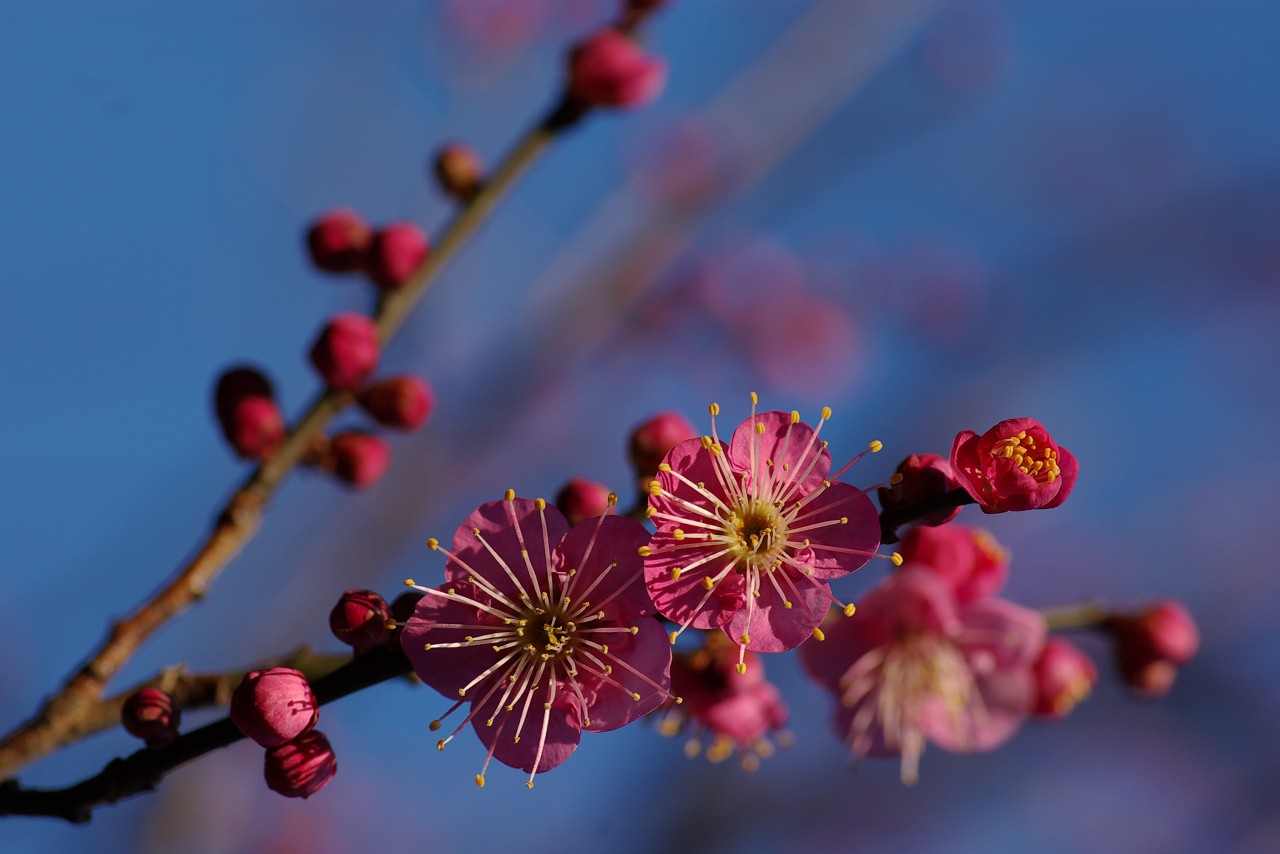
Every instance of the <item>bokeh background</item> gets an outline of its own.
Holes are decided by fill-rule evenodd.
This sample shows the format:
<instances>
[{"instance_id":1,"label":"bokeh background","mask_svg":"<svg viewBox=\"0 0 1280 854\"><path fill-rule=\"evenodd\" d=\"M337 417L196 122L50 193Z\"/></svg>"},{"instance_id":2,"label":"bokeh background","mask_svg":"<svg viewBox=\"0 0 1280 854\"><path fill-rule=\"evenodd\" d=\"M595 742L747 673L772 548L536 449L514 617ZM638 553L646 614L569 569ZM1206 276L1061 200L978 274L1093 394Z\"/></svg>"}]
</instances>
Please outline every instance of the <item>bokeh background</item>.
<instances>
[{"instance_id":1,"label":"bokeh background","mask_svg":"<svg viewBox=\"0 0 1280 854\"><path fill-rule=\"evenodd\" d=\"M1026 604L1185 598L1204 629L1203 651L1162 704L1134 703L1106 667L1095 695L1060 726L1029 726L998 753L962 757L928 749L919 786L902 787L893 761L851 766L828 724L830 699L805 681L791 653L767 660L791 707L796 743L753 774L692 760L645 724L585 740L573 758L526 791L516 770L494 769L483 791L471 783L484 751L468 736L439 754L426 724L447 706L432 690L392 683L323 709L341 773L309 802L279 799L261 783L261 750L244 742L174 774L158 793L101 810L87 828L21 818L0 822L2 851L233 854L372 851L1003 852L1271 852L1280 850L1280 642L1276 431L1280 359L1280 6L1270 1L674 0L647 36L672 66L660 103L642 113L597 115L556 145L443 277L384 357L386 369L422 371L438 390L439 410L422 434L398 438L386 481L358 496L306 472L286 485L260 534L199 605L154 638L116 683L121 686L177 661L199 670L235 669L305 642L336 651L325 616L343 588L372 586L394 596L400 578L438 579L442 560L424 546L505 489L548 497L572 474L627 489L626 431L653 410L679 408L701 425L713 399L733 424L755 389L768 409L836 410L828 434L837 457L883 439L887 451L858 465L853 482L874 484L909 452L946 452L956 431L1030 414L1081 459L1080 484L1062 509L981 519L1015 554L1008 596ZM0 2L0 431L6 453L0 512L0 727L17 724L95 642L188 554L245 470L222 445L211 414L211 381L225 365L248 360L267 368L294 413L317 388L303 354L326 315L369 306L364 284L311 271L299 239L308 220L331 205L355 206L375 222L411 217L434 231L450 208L423 174L429 152L444 139L466 139L492 161L554 99L565 45L612 15L609 0L90 2ZM26 769L29 784L65 785L136 745L113 731ZM852 599L884 573L879 561L836 586Z\"/></svg>"}]
</instances>

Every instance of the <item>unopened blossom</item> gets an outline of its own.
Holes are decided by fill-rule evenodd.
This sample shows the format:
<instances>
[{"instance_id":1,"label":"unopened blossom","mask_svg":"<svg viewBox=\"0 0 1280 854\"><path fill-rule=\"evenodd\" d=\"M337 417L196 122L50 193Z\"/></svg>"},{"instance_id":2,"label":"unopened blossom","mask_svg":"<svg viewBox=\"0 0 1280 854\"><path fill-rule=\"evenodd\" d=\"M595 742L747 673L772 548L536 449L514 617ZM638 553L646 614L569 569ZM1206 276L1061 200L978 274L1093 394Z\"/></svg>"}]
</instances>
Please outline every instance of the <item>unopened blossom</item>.
<instances>
[{"instance_id":1,"label":"unopened blossom","mask_svg":"<svg viewBox=\"0 0 1280 854\"><path fill-rule=\"evenodd\" d=\"M589 37L572 51L569 62L569 95L583 104L594 106L623 107L644 106L658 97L666 80L666 63L663 59L649 55L630 37L616 29L607 28Z\"/></svg>"},{"instance_id":2,"label":"unopened blossom","mask_svg":"<svg viewBox=\"0 0 1280 854\"><path fill-rule=\"evenodd\" d=\"M1098 680L1097 668L1087 654L1069 641L1054 636L1047 641L1033 667L1037 696L1034 710L1035 716L1051 719L1062 719L1081 701L1088 697Z\"/></svg>"},{"instance_id":3,"label":"unopened blossom","mask_svg":"<svg viewBox=\"0 0 1280 854\"><path fill-rule=\"evenodd\" d=\"M1189 662L1199 649L1200 633L1195 622L1183 603L1163 598L1131 614L1119 614L1110 618L1107 624L1114 634L1117 663L1122 676L1131 687L1151 698L1163 696L1173 685L1179 668Z\"/></svg>"},{"instance_id":4,"label":"unopened blossom","mask_svg":"<svg viewBox=\"0 0 1280 854\"><path fill-rule=\"evenodd\" d=\"M376 284L385 289L397 289L404 286L428 255L428 239L422 229L413 222L396 222L385 226L373 235L366 262L368 275Z\"/></svg>"},{"instance_id":5,"label":"unopened blossom","mask_svg":"<svg viewBox=\"0 0 1280 854\"><path fill-rule=\"evenodd\" d=\"M575 525L584 520L603 515L610 511L612 504L610 498L612 494L606 485L583 478L576 477L570 479L557 493L555 501L556 508L565 516L570 525Z\"/></svg>"},{"instance_id":6,"label":"unopened blossom","mask_svg":"<svg viewBox=\"0 0 1280 854\"><path fill-rule=\"evenodd\" d=\"M505 499L481 505L457 531L450 551L431 539L429 545L446 553L446 583L435 589L411 585L424 594L400 636L403 647L421 680L457 702L445 716L466 703L470 710L452 734L438 742L440 750L469 723L489 750L476 783L484 786L484 774L492 758L528 773L531 788L534 775L558 766L576 749L582 731L614 730L652 711L669 696L671 651L643 582L643 568L638 552L649 536L641 524L624 516L605 515L571 528L561 513L541 500L517 499L509 489Z\"/></svg>"},{"instance_id":7,"label":"unopened blossom","mask_svg":"<svg viewBox=\"0 0 1280 854\"><path fill-rule=\"evenodd\" d=\"M800 654L808 672L840 701L835 718L836 732L858 756L901 756L901 779L909 785L918 779L918 762L927 741L951 752L987 751L1006 742L1035 707L1037 687L1031 671L1045 640L1045 622L1037 612L994 597L966 604L957 602L952 588L939 574L905 565L859 601L855 615L847 620L835 614L824 627L825 642L805 644Z\"/></svg>"},{"instance_id":8,"label":"unopened blossom","mask_svg":"<svg viewBox=\"0 0 1280 854\"><path fill-rule=\"evenodd\" d=\"M310 353L311 361L321 375L332 388L347 391L355 391L377 366L380 356L380 341L376 325L369 316L345 311L334 316L318 338Z\"/></svg>"},{"instance_id":9,"label":"unopened blossom","mask_svg":"<svg viewBox=\"0 0 1280 854\"><path fill-rule=\"evenodd\" d=\"M430 385L422 378L412 375L403 375L381 380L370 385L360 393L359 402L366 411L382 425L405 430L417 430L424 424L434 409L435 395Z\"/></svg>"},{"instance_id":10,"label":"unopened blossom","mask_svg":"<svg viewBox=\"0 0 1280 854\"><path fill-rule=\"evenodd\" d=\"M162 747L176 740L182 712L167 693L158 689L142 688L130 695L123 706L121 715L123 728L132 735L145 740L148 747Z\"/></svg>"},{"instance_id":11,"label":"unopened blossom","mask_svg":"<svg viewBox=\"0 0 1280 854\"><path fill-rule=\"evenodd\" d=\"M704 751L709 761L720 762L739 751L744 769L754 772L762 758L772 755L775 746L770 734L786 747L792 736L783 729L788 719L788 710L777 688L765 679L762 657L754 652L745 654L742 673L737 670L738 654L734 644L720 631L709 633L703 646L691 652L674 654L672 664L672 691L684 699L681 705L668 701L660 711L659 731L668 736L689 732L684 752L691 758Z\"/></svg>"},{"instance_id":12,"label":"unopened blossom","mask_svg":"<svg viewBox=\"0 0 1280 854\"><path fill-rule=\"evenodd\" d=\"M364 265L372 239L372 234L368 226L358 214L348 209L338 208L326 213L312 225L307 236L307 244L314 264L321 270L337 273L349 272L359 269Z\"/></svg>"},{"instance_id":13,"label":"unopened blossom","mask_svg":"<svg viewBox=\"0 0 1280 854\"><path fill-rule=\"evenodd\" d=\"M831 411L826 409L817 429L800 421L798 412L753 412L735 431L727 445L718 438L713 418L720 408L712 404L712 435L686 441L671 450L650 487L648 514L658 529L644 552L646 583L660 612L680 626L671 639L690 626L703 629L721 628L743 651L778 652L793 648L814 634L833 601L828 580L849 574L867 562L880 544L879 517L871 500L856 487L830 479L831 455L817 434Z\"/></svg>"},{"instance_id":14,"label":"unopened blossom","mask_svg":"<svg viewBox=\"0 0 1280 854\"><path fill-rule=\"evenodd\" d=\"M478 190L484 176L483 165L477 153L468 146L455 143L444 146L438 153L433 162L433 171L442 189L451 196L461 201L468 201Z\"/></svg>"},{"instance_id":15,"label":"unopened blossom","mask_svg":"<svg viewBox=\"0 0 1280 854\"><path fill-rule=\"evenodd\" d=\"M922 526L911 529L897 546L906 565L923 566L946 579L953 589L958 602L965 603L988 597L1003 588L1008 575L1009 552L1004 548L986 531L954 523L935 527Z\"/></svg>"},{"instance_id":16,"label":"unopened blossom","mask_svg":"<svg viewBox=\"0 0 1280 854\"><path fill-rule=\"evenodd\" d=\"M366 649L381 643L389 637L390 631L386 624L392 615L384 598L374 591L363 589L355 589L344 592L330 613L329 624L332 632L339 640L359 650Z\"/></svg>"},{"instance_id":17,"label":"unopened blossom","mask_svg":"<svg viewBox=\"0 0 1280 854\"><path fill-rule=\"evenodd\" d=\"M311 730L295 738L267 750L264 759L264 776L269 788L287 797L308 798L326 785L336 773L337 767L335 754L326 736L318 730Z\"/></svg>"},{"instance_id":18,"label":"unopened blossom","mask_svg":"<svg viewBox=\"0 0 1280 854\"><path fill-rule=\"evenodd\" d=\"M389 444L379 436L359 431L345 431L333 437L330 445L332 469L335 477L357 489L367 488L378 482L388 469L391 453Z\"/></svg>"},{"instance_id":19,"label":"unopened blossom","mask_svg":"<svg viewBox=\"0 0 1280 854\"><path fill-rule=\"evenodd\" d=\"M947 459L935 454L914 454L907 457L897 468L896 473L903 477L896 484L879 488L878 497L882 511L890 511L943 495L961 487ZM942 525L952 520L959 512L960 507L951 507L917 519L918 524L928 526Z\"/></svg>"},{"instance_id":20,"label":"unopened blossom","mask_svg":"<svg viewBox=\"0 0 1280 854\"><path fill-rule=\"evenodd\" d=\"M629 455L638 477L648 480L653 478L658 472L658 466L675 446L697 436L696 430L683 415L674 411L663 411L652 416L633 429L628 444Z\"/></svg>"},{"instance_id":21,"label":"unopened blossom","mask_svg":"<svg viewBox=\"0 0 1280 854\"><path fill-rule=\"evenodd\" d=\"M274 399L274 391L270 382L262 372L250 367L242 366L227 371L219 378L215 393L215 408L226 439L239 456L245 459L261 460L272 454L282 441L286 431L283 417Z\"/></svg>"},{"instance_id":22,"label":"unopened blossom","mask_svg":"<svg viewBox=\"0 0 1280 854\"><path fill-rule=\"evenodd\" d=\"M955 437L950 460L956 477L985 513L1051 508L1060 505L1073 489L1078 473L1078 462L1070 452L1056 444L1042 424L1032 418L1016 418L1002 421L980 436L973 431L963 431Z\"/></svg>"},{"instance_id":23,"label":"unopened blossom","mask_svg":"<svg viewBox=\"0 0 1280 854\"><path fill-rule=\"evenodd\" d=\"M318 706L305 675L296 669L285 667L277 667L248 673L232 695L229 714L232 721L242 733L264 747L273 747L291 740L313 728L318 718Z\"/></svg>"}]
</instances>

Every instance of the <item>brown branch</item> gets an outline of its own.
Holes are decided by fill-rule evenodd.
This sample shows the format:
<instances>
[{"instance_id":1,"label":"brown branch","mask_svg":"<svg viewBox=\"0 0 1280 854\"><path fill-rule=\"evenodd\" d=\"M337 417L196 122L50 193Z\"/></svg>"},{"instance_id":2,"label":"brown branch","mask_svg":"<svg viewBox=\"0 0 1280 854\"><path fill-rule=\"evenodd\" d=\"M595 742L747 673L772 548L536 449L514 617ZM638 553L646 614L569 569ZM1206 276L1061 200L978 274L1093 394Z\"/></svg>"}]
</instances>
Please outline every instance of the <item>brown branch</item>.
<instances>
[{"instance_id":1,"label":"brown branch","mask_svg":"<svg viewBox=\"0 0 1280 854\"><path fill-rule=\"evenodd\" d=\"M227 717L182 735L167 747L140 750L125 758L114 758L100 773L77 784L59 789L27 789L11 778L0 783L0 816L19 815L55 817L74 823L90 821L95 807L153 790L163 777L180 766L214 750L230 745L244 737ZM362 655L314 682L312 686L318 703L322 705L367 687L412 672L404 653L382 646Z\"/></svg>"},{"instance_id":2,"label":"brown branch","mask_svg":"<svg viewBox=\"0 0 1280 854\"><path fill-rule=\"evenodd\" d=\"M1055 631L1064 631L1098 629L1107 629L1114 612L1104 601L1093 601L1079 604L1045 609L1040 609L1049 629Z\"/></svg>"}]
</instances>

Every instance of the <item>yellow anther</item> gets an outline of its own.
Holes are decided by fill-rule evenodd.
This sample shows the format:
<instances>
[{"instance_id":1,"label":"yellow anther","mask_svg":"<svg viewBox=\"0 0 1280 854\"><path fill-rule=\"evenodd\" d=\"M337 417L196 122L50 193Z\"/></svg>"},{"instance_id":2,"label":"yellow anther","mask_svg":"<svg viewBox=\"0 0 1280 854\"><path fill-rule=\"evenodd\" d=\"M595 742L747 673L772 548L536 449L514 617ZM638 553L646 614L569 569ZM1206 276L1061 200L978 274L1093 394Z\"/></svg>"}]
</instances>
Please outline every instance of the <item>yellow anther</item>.
<instances>
[{"instance_id":1,"label":"yellow anther","mask_svg":"<svg viewBox=\"0 0 1280 854\"><path fill-rule=\"evenodd\" d=\"M642 546L638 548L638 554L643 557L651 556L652 552L648 546Z\"/></svg>"},{"instance_id":2,"label":"yellow anther","mask_svg":"<svg viewBox=\"0 0 1280 854\"><path fill-rule=\"evenodd\" d=\"M703 448L710 448L713 443L712 437L703 435L699 441Z\"/></svg>"},{"instance_id":3,"label":"yellow anther","mask_svg":"<svg viewBox=\"0 0 1280 854\"><path fill-rule=\"evenodd\" d=\"M632 693L632 698L634 701L638 701L641 699L641 695L637 693Z\"/></svg>"},{"instance_id":4,"label":"yellow anther","mask_svg":"<svg viewBox=\"0 0 1280 854\"><path fill-rule=\"evenodd\" d=\"M509 488L505 492L504 496L505 500L510 501L514 500L515 494L514 490Z\"/></svg>"},{"instance_id":5,"label":"yellow anther","mask_svg":"<svg viewBox=\"0 0 1280 854\"><path fill-rule=\"evenodd\" d=\"M710 415L715 416L719 414L720 408L717 403L712 403L709 407L709 411Z\"/></svg>"},{"instance_id":6,"label":"yellow anther","mask_svg":"<svg viewBox=\"0 0 1280 854\"><path fill-rule=\"evenodd\" d=\"M848 517L842 517L840 521L842 525L843 524L847 524L848 522Z\"/></svg>"},{"instance_id":7,"label":"yellow anther","mask_svg":"<svg viewBox=\"0 0 1280 854\"><path fill-rule=\"evenodd\" d=\"M478 528L473 528L472 530L474 535L479 535L480 533L480 529Z\"/></svg>"},{"instance_id":8,"label":"yellow anther","mask_svg":"<svg viewBox=\"0 0 1280 854\"><path fill-rule=\"evenodd\" d=\"M546 504L545 500L541 498L537 498L535 501L535 507L540 511L545 510Z\"/></svg>"},{"instance_id":9,"label":"yellow anther","mask_svg":"<svg viewBox=\"0 0 1280 854\"><path fill-rule=\"evenodd\" d=\"M746 671L746 667L745 663L740 663L735 666L736 672L740 675L745 675Z\"/></svg>"},{"instance_id":10,"label":"yellow anther","mask_svg":"<svg viewBox=\"0 0 1280 854\"><path fill-rule=\"evenodd\" d=\"M714 584L711 578L709 577L704 577L701 583L704 589L709 591L713 589Z\"/></svg>"},{"instance_id":11,"label":"yellow anther","mask_svg":"<svg viewBox=\"0 0 1280 854\"><path fill-rule=\"evenodd\" d=\"M901 483L903 479L903 475L900 473L896 473L890 477L889 481L890 485L897 485Z\"/></svg>"},{"instance_id":12,"label":"yellow anther","mask_svg":"<svg viewBox=\"0 0 1280 854\"><path fill-rule=\"evenodd\" d=\"M427 544L429 549L436 550L439 545L439 541L433 537L428 539Z\"/></svg>"},{"instance_id":13,"label":"yellow anther","mask_svg":"<svg viewBox=\"0 0 1280 854\"><path fill-rule=\"evenodd\" d=\"M668 634L669 642L674 645L676 641L678 632L673 631Z\"/></svg>"},{"instance_id":14,"label":"yellow anther","mask_svg":"<svg viewBox=\"0 0 1280 854\"><path fill-rule=\"evenodd\" d=\"M877 453L883 449L883 443L878 440L874 440L869 445L869 450L873 453Z\"/></svg>"},{"instance_id":15,"label":"yellow anther","mask_svg":"<svg viewBox=\"0 0 1280 854\"><path fill-rule=\"evenodd\" d=\"M602 644L601 647L601 651L602 653L607 655L609 652L609 648L607 644Z\"/></svg>"},{"instance_id":16,"label":"yellow anther","mask_svg":"<svg viewBox=\"0 0 1280 854\"><path fill-rule=\"evenodd\" d=\"M437 750L443 751L445 743L445 739L442 739L437 742Z\"/></svg>"},{"instance_id":17,"label":"yellow anther","mask_svg":"<svg viewBox=\"0 0 1280 854\"><path fill-rule=\"evenodd\" d=\"M607 497L607 503L611 506L616 505L618 501L618 497L616 493L610 492Z\"/></svg>"},{"instance_id":18,"label":"yellow anther","mask_svg":"<svg viewBox=\"0 0 1280 854\"><path fill-rule=\"evenodd\" d=\"M742 644L746 645L751 643L750 636L746 633L742 633L739 638Z\"/></svg>"},{"instance_id":19,"label":"yellow anther","mask_svg":"<svg viewBox=\"0 0 1280 854\"><path fill-rule=\"evenodd\" d=\"M475 778L476 784L480 787L484 787L485 783L485 779L483 775L477 774Z\"/></svg>"},{"instance_id":20,"label":"yellow anther","mask_svg":"<svg viewBox=\"0 0 1280 854\"><path fill-rule=\"evenodd\" d=\"M682 529L675 529L673 532L673 536L677 541L681 541L685 538L685 534Z\"/></svg>"},{"instance_id":21,"label":"yellow anther","mask_svg":"<svg viewBox=\"0 0 1280 854\"><path fill-rule=\"evenodd\" d=\"M891 560L895 566L901 566L903 563L903 556L899 553L895 551L891 555Z\"/></svg>"},{"instance_id":22,"label":"yellow anther","mask_svg":"<svg viewBox=\"0 0 1280 854\"><path fill-rule=\"evenodd\" d=\"M790 414L790 423L794 424L799 423L800 419L800 413L794 409Z\"/></svg>"},{"instance_id":23,"label":"yellow anther","mask_svg":"<svg viewBox=\"0 0 1280 854\"><path fill-rule=\"evenodd\" d=\"M825 641L825 635L820 628L815 628L813 632L813 636L816 640L821 641Z\"/></svg>"},{"instance_id":24,"label":"yellow anther","mask_svg":"<svg viewBox=\"0 0 1280 854\"><path fill-rule=\"evenodd\" d=\"M634 626L630 628L630 632L633 636L637 634L639 630L637 626Z\"/></svg>"},{"instance_id":25,"label":"yellow anther","mask_svg":"<svg viewBox=\"0 0 1280 854\"><path fill-rule=\"evenodd\" d=\"M784 606L787 610L792 608L792 603L788 600L784 600Z\"/></svg>"},{"instance_id":26,"label":"yellow anther","mask_svg":"<svg viewBox=\"0 0 1280 854\"><path fill-rule=\"evenodd\" d=\"M750 395L753 405L758 405L758 397L755 392L751 392Z\"/></svg>"},{"instance_id":27,"label":"yellow anther","mask_svg":"<svg viewBox=\"0 0 1280 854\"><path fill-rule=\"evenodd\" d=\"M439 730L442 724L441 720L434 720L430 723L429 728L431 731L435 731Z\"/></svg>"},{"instance_id":28,"label":"yellow anther","mask_svg":"<svg viewBox=\"0 0 1280 854\"><path fill-rule=\"evenodd\" d=\"M393 619L389 619L384 622L384 627L389 630L394 630L397 626L397 622Z\"/></svg>"},{"instance_id":29,"label":"yellow anther","mask_svg":"<svg viewBox=\"0 0 1280 854\"><path fill-rule=\"evenodd\" d=\"M646 518L651 518L656 515L657 511L651 507L647 507L645 511Z\"/></svg>"},{"instance_id":30,"label":"yellow anther","mask_svg":"<svg viewBox=\"0 0 1280 854\"><path fill-rule=\"evenodd\" d=\"M648 484L648 490L651 495L658 496L662 494L662 488L660 482L655 479Z\"/></svg>"},{"instance_id":31,"label":"yellow anther","mask_svg":"<svg viewBox=\"0 0 1280 854\"><path fill-rule=\"evenodd\" d=\"M403 583L405 586L412 587L416 586L416 582L411 578L407 578L409 579L405 579Z\"/></svg>"},{"instance_id":32,"label":"yellow anther","mask_svg":"<svg viewBox=\"0 0 1280 854\"><path fill-rule=\"evenodd\" d=\"M432 645L429 643L425 643L423 649L424 647L424 650L428 651L432 649Z\"/></svg>"},{"instance_id":33,"label":"yellow anther","mask_svg":"<svg viewBox=\"0 0 1280 854\"><path fill-rule=\"evenodd\" d=\"M856 608L854 604L849 604L844 607L843 612L846 617L850 617L854 615Z\"/></svg>"},{"instance_id":34,"label":"yellow anther","mask_svg":"<svg viewBox=\"0 0 1280 854\"><path fill-rule=\"evenodd\" d=\"M658 469L662 472L671 472L672 470L669 464L664 463L660 463Z\"/></svg>"},{"instance_id":35,"label":"yellow anther","mask_svg":"<svg viewBox=\"0 0 1280 854\"><path fill-rule=\"evenodd\" d=\"M721 447L717 444L712 444L709 449L713 456L719 456L721 453Z\"/></svg>"},{"instance_id":36,"label":"yellow anther","mask_svg":"<svg viewBox=\"0 0 1280 854\"><path fill-rule=\"evenodd\" d=\"M821 415L823 420L831 419L832 411L829 406L825 406L822 410Z\"/></svg>"},{"instance_id":37,"label":"yellow anther","mask_svg":"<svg viewBox=\"0 0 1280 854\"><path fill-rule=\"evenodd\" d=\"M670 571L671 578L673 581L678 580L683 571L683 568L676 566L678 567L672 567Z\"/></svg>"},{"instance_id":38,"label":"yellow anther","mask_svg":"<svg viewBox=\"0 0 1280 854\"><path fill-rule=\"evenodd\" d=\"M765 425L761 422L756 422L756 432L762 435L765 431Z\"/></svg>"},{"instance_id":39,"label":"yellow anther","mask_svg":"<svg viewBox=\"0 0 1280 854\"><path fill-rule=\"evenodd\" d=\"M534 786L533 781L526 781L526 784L527 788L532 789ZM516 740L518 741L518 736Z\"/></svg>"}]
</instances>

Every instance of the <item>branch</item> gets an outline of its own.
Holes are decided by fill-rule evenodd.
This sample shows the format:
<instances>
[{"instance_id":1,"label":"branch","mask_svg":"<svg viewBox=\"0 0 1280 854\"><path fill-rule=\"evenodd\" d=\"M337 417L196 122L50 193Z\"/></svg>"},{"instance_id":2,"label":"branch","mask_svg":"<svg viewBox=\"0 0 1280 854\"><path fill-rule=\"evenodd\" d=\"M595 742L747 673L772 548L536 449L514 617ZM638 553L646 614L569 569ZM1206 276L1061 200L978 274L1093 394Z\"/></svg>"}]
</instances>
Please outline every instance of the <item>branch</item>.
<instances>
[{"instance_id":1,"label":"branch","mask_svg":"<svg viewBox=\"0 0 1280 854\"><path fill-rule=\"evenodd\" d=\"M61 789L26 789L13 778L0 783L0 816L21 815L55 817L74 823L84 823L90 820L95 807L153 790L163 777L180 766L214 750L230 745L244 737L229 718L224 718L184 734L171 744L159 749L142 749L127 757L112 759L100 773L77 784ZM367 687L411 672L410 664L402 652L393 651L384 645L360 656L312 684L318 704L322 705Z\"/></svg>"},{"instance_id":2,"label":"branch","mask_svg":"<svg viewBox=\"0 0 1280 854\"><path fill-rule=\"evenodd\" d=\"M1040 610L1049 629L1053 631L1065 631L1107 628L1113 613L1104 601L1095 601Z\"/></svg>"},{"instance_id":3,"label":"branch","mask_svg":"<svg viewBox=\"0 0 1280 854\"><path fill-rule=\"evenodd\" d=\"M940 511L975 503L975 499L964 488L958 488L949 492L888 511L881 511L882 544L892 544L900 541L895 531L902 526Z\"/></svg>"}]
</instances>

